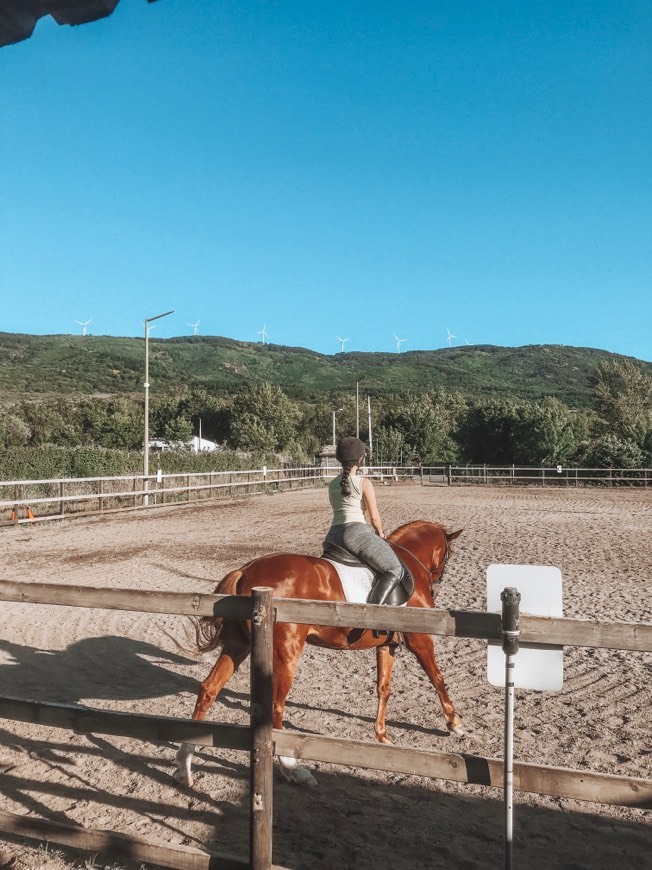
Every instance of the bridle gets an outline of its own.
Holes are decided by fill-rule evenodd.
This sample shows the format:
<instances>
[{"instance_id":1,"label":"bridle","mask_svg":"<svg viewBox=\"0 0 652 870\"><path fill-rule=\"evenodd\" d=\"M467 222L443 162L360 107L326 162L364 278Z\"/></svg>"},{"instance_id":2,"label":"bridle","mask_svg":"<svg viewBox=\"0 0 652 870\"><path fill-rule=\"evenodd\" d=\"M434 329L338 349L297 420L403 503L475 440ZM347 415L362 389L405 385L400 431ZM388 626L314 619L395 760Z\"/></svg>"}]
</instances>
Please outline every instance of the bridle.
<instances>
[{"instance_id":1,"label":"bridle","mask_svg":"<svg viewBox=\"0 0 652 870\"><path fill-rule=\"evenodd\" d=\"M445 535L445 549L444 554L441 560L434 568L430 569L415 555L412 552L401 545L391 541L391 546L409 554L426 573L430 575L430 589L434 601L436 597L436 590L443 580L443 576L450 553L448 538Z\"/></svg>"}]
</instances>

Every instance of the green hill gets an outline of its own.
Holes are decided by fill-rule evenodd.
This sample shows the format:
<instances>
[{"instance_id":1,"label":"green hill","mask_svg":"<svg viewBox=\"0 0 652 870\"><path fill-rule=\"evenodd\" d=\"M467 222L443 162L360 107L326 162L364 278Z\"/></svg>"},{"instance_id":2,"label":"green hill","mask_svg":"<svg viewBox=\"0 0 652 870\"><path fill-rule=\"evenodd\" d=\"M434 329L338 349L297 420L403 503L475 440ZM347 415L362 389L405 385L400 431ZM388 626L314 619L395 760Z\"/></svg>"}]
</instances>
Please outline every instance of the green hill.
<instances>
[{"instance_id":1,"label":"green hill","mask_svg":"<svg viewBox=\"0 0 652 870\"><path fill-rule=\"evenodd\" d=\"M202 387L210 391L233 391L249 383L266 381L279 386L292 397L309 399L321 394L355 389L356 382L361 380L361 390L376 396L389 393L419 392L436 388L460 392L469 397L486 396L536 398L553 395L572 407L591 407L592 401L591 384L598 362L624 358L636 363L647 375L652 375L652 364L600 350L554 345L539 345L511 348L483 345L397 353L371 353L353 352L324 355L307 349L268 344L240 342L223 337L193 336L168 339L150 338L150 381L159 393L186 387ZM67 396L133 394L142 392L144 376L144 339L103 336L36 335L0 333L0 393L6 401L31 394Z\"/></svg>"}]
</instances>

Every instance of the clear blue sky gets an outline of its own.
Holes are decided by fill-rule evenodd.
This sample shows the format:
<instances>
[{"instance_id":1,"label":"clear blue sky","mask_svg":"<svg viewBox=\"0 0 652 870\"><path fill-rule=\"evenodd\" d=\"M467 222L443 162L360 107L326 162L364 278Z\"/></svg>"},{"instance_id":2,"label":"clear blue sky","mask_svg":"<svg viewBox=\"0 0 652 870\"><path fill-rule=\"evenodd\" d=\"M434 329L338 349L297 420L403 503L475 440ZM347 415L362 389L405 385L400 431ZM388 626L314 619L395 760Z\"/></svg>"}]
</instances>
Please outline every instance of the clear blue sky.
<instances>
[{"instance_id":1,"label":"clear blue sky","mask_svg":"<svg viewBox=\"0 0 652 870\"><path fill-rule=\"evenodd\" d=\"M344 337L346 350L395 350L397 334L403 351L444 347L450 328L453 344L559 344L596 347L652 361L652 5L649 0L405 1L230 0L123 0L105 20L73 28L43 18L30 39L0 50L0 332L79 333L84 320L92 334L141 336L143 319L174 308L152 336L190 335L197 320L199 333L256 342L264 324L271 342L336 353Z\"/></svg>"}]
</instances>

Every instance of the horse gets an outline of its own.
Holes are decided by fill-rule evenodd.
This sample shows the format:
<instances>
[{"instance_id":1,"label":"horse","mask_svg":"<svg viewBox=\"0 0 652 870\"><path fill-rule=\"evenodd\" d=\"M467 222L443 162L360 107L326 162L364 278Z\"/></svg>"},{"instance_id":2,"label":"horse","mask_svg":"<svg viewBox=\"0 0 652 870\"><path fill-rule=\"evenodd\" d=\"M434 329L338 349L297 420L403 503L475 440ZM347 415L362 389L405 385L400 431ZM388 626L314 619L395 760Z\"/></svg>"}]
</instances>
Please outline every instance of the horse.
<instances>
[{"instance_id":1,"label":"horse","mask_svg":"<svg viewBox=\"0 0 652 870\"><path fill-rule=\"evenodd\" d=\"M381 743L391 743L387 734L385 718L390 689L394 655L400 642L395 633L381 634L368 630L277 622L273 629L273 727L281 730L285 703L305 643L336 650L364 650L375 648L377 661L377 713L375 723L375 737ZM262 556L227 574L214 590L217 595L250 595L253 588L259 586L271 587L275 597L329 601L345 601L345 595L337 571L331 562L323 558L284 553ZM386 538L414 579L414 590L407 603L410 607L433 608L438 590L451 550L451 543L462 531L449 532L442 525L425 521L413 521L398 528ZM200 687L192 719L203 719L221 691L250 652L250 622L207 616L194 620L196 648L202 652L222 649L217 661ZM415 656L437 692L448 730L458 736L465 736L461 721L448 695L442 674L436 662L433 636L421 633L403 632L402 638L406 646ZM193 744L182 743L176 755L175 779L180 785L193 786L191 763L195 748ZM288 781L312 786L317 784L315 778L293 758L279 756L281 772Z\"/></svg>"}]
</instances>

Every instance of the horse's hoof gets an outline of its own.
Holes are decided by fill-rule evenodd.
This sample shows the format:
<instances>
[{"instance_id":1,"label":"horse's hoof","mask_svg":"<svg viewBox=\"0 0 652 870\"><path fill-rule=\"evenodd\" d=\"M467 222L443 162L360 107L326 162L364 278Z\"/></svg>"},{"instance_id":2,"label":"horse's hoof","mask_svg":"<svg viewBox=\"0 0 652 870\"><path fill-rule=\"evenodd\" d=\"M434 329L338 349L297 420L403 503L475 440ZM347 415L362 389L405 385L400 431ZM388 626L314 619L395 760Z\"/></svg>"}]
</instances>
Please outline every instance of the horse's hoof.
<instances>
[{"instance_id":1,"label":"horse's hoof","mask_svg":"<svg viewBox=\"0 0 652 870\"><path fill-rule=\"evenodd\" d=\"M450 729L450 733L458 737L464 737L468 736L466 732L461 725L459 725Z\"/></svg>"},{"instance_id":2,"label":"horse's hoof","mask_svg":"<svg viewBox=\"0 0 652 870\"><path fill-rule=\"evenodd\" d=\"M294 781L299 785L306 786L312 788L316 787L318 783L314 776L310 772L308 769L299 766L295 771Z\"/></svg>"},{"instance_id":3,"label":"horse's hoof","mask_svg":"<svg viewBox=\"0 0 652 870\"><path fill-rule=\"evenodd\" d=\"M287 771L283 770L283 774L288 781L295 784L312 788L316 787L318 783L314 776L310 772L309 770L301 766L297 766Z\"/></svg>"},{"instance_id":4,"label":"horse's hoof","mask_svg":"<svg viewBox=\"0 0 652 870\"><path fill-rule=\"evenodd\" d=\"M178 769L176 769L173 774L173 777L175 781L179 786L183 786L191 788L193 786L194 782L192 775L186 776L183 772Z\"/></svg>"}]
</instances>

